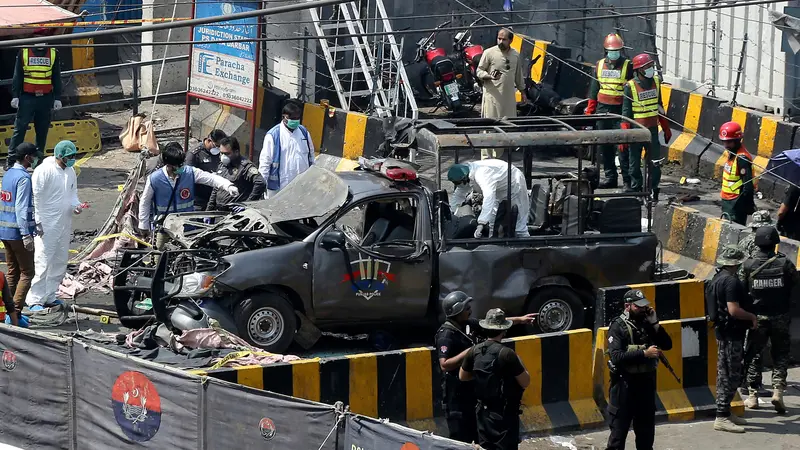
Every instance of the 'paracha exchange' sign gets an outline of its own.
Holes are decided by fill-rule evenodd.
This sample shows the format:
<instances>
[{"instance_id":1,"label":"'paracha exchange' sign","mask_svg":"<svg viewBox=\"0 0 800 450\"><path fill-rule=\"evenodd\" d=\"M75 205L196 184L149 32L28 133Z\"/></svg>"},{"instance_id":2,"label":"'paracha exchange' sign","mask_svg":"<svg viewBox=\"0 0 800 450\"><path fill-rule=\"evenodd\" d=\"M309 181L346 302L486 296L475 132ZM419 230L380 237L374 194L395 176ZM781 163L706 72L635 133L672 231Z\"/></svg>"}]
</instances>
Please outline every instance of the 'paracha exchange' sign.
<instances>
[{"instance_id":1,"label":"'paracha exchange' sign","mask_svg":"<svg viewBox=\"0 0 800 450\"><path fill-rule=\"evenodd\" d=\"M241 39L255 39L258 35L258 17L208 24L195 27L193 31L193 41L209 43L193 44L190 78L190 91L193 96L237 107L248 109L254 109L254 90L257 82L256 59L258 45L255 41L245 41L214 43L214 41L231 41ZM206 2L197 2L195 6L195 18L201 18L232 14L259 9L259 2Z\"/></svg>"}]
</instances>

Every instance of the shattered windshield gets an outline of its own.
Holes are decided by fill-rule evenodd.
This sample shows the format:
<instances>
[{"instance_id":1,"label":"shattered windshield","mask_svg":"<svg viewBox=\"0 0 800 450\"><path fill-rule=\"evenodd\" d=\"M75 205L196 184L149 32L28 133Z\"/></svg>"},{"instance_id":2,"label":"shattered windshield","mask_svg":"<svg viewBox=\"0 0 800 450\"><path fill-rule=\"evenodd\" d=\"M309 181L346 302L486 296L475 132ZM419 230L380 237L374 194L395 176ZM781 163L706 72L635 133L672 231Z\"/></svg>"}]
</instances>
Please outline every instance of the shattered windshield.
<instances>
[{"instance_id":1,"label":"shattered windshield","mask_svg":"<svg viewBox=\"0 0 800 450\"><path fill-rule=\"evenodd\" d=\"M332 171L312 165L310 168L297 177L288 185L271 198L254 202L249 202L248 206L257 210L271 223L287 222L310 218L323 218L317 222L321 223L337 211L347 200L349 192L348 185L337 175Z\"/></svg>"}]
</instances>

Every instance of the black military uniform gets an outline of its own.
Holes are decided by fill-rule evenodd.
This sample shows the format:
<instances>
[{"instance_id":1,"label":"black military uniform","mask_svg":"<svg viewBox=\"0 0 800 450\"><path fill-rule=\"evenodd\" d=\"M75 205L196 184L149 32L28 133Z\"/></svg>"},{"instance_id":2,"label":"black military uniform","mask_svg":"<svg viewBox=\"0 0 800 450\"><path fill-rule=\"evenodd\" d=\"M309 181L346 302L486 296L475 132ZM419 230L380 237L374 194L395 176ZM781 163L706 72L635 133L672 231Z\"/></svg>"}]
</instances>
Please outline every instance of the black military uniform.
<instances>
[{"instance_id":1,"label":"black military uniform","mask_svg":"<svg viewBox=\"0 0 800 450\"><path fill-rule=\"evenodd\" d=\"M520 406L524 389L517 380L526 370L516 353L510 348L499 342L501 335L474 346L467 354L462 365L462 371L473 374L475 393L477 400L476 416L478 427L478 442L484 450L517 450L520 440ZM493 330L500 332L507 330L512 326L512 321L505 318L503 310L493 309L487 313L487 318L479 322L480 326L489 333Z\"/></svg>"},{"instance_id":2,"label":"black military uniform","mask_svg":"<svg viewBox=\"0 0 800 450\"><path fill-rule=\"evenodd\" d=\"M185 165L195 167L209 173L215 173L218 169L220 165L220 157L218 148L213 152L205 148L205 144L201 143L199 146L189 152L186 157ZM200 211L205 211L213 191L212 187L197 183L195 186L195 201L194 199L195 210Z\"/></svg>"},{"instance_id":3,"label":"black military uniform","mask_svg":"<svg viewBox=\"0 0 800 450\"><path fill-rule=\"evenodd\" d=\"M463 382L458 379L459 368L449 371L443 372L441 377L444 409L449 431L449 437L454 440L468 443L477 442L477 426L475 413L476 401L472 380ZM478 320L470 318L464 328L449 317L436 333L435 343L439 359L449 359L456 356L473 346L477 340L475 334L479 329Z\"/></svg>"},{"instance_id":4,"label":"black military uniform","mask_svg":"<svg viewBox=\"0 0 800 450\"><path fill-rule=\"evenodd\" d=\"M611 378L608 410L610 431L606 449L624 449L628 432L632 424L636 439L636 446L638 450L652 449L655 435L656 390L656 372L659 359L645 357L645 349L653 345L662 350L670 350L672 346L671 338L662 327L656 325L655 312L651 313L652 320L648 321L646 316L636 316L627 311L613 321L609 328L608 337L608 353L610 357ZM634 304L638 308L647 308L649 303L640 290L631 290L624 295L625 304Z\"/></svg>"},{"instance_id":5,"label":"black military uniform","mask_svg":"<svg viewBox=\"0 0 800 450\"><path fill-rule=\"evenodd\" d=\"M227 205L238 202L247 201L253 201L262 199L266 188L266 182L256 166L246 158L240 157L239 162L232 162L230 167L220 163L217 174L232 182L236 186L239 191L239 195L234 197L224 189L214 189L208 202L206 209L208 211L221 210L227 210Z\"/></svg>"},{"instance_id":6,"label":"black military uniform","mask_svg":"<svg viewBox=\"0 0 800 450\"><path fill-rule=\"evenodd\" d=\"M790 356L790 333L792 289L797 285L800 278L795 265L782 254L774 252L774 248L781 241L777 229L771 226L757 228L754 242L759 248L758 252L743 263L740 275L753 300L752 311L758 318L758 328L747 332L745 353L746 373L749 389L749 397L745 404L751 408L758 408L757 390L762 374L758 371L754 360L755 355L760 355L766 345L768 338L772 341L771 352L773 363L772 383L774 388L773 403L778 411L784 413L783 399Z\"/></svg>"}]
</instances>

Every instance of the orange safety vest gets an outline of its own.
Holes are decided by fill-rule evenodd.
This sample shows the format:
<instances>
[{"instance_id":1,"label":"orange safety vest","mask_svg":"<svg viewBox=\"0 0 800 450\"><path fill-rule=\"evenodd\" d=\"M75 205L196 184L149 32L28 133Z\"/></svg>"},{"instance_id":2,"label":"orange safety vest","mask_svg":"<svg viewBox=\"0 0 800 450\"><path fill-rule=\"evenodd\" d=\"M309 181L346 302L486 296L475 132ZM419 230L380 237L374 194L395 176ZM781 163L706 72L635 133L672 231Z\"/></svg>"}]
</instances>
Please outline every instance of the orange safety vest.
<instances>
[{"instance_id":1,"label":"orange safety vest","mask_svg":"<svg viewBox=\"0 0 800 450\"><path fill-rule=\"evenodd\" d=\"M0 323L4 323L6 316L6 309L2 293L6 281L5 276L1 271L0 274Z\"/></svg>"},{"instance_id":2,"label":"orange safety vest","mask_svg":"<svg viewBox=\"0 0 800 450\"><path fill-rule=\"evenodd\" d=\"M654 77L652 87L648 89L643 88L637 81L632 79L628 83L631 89L632 107L634 118L638 123L648 128L657 127L658 125L659 110L660 80L658 77Z\"/></svg>"},{"instance_id":3,"label":"orange safety vest","mask_svg":"<svg viewBox=\"0 0 800 450\"><path fill-rule=\"evenodd\" d=\"M597 102L608 105L622 105L624 86L627 79L630 61L626 59L620 69L612 68L606 68L606 59L601 59L596 66L596 74L600 87L597 97Z\"/></svg>"},{"instance_id":4,"label":"orange safety vest","mask_svg":"<svg viewBox=\"0 0 800 450\"><path fill-rule=\"evenodd\" d=\"M738 170L738 162L739 158L744 158L752 163L752 155L742 146L737 152L736 157L732 160L728 159L723 169L722 178L722 185L720 197L724 200L733 200L739 197L743 183L742 176L746 169Z\"/></svg>"},{"instance_id":5,"label":"orange safety vest","mask_svg":"<svg viewBox=\"0 0 800 450\"><path fill-rule=\"evenodd\" d=\"M22 52L23 78L23 92L38 95L48 94L53 91L52 79L54 66L56 58L56 51L53 47L49 49L49 53L44 56L36 56L31 49L25 47Z\"/></svg>"}]
</instances>

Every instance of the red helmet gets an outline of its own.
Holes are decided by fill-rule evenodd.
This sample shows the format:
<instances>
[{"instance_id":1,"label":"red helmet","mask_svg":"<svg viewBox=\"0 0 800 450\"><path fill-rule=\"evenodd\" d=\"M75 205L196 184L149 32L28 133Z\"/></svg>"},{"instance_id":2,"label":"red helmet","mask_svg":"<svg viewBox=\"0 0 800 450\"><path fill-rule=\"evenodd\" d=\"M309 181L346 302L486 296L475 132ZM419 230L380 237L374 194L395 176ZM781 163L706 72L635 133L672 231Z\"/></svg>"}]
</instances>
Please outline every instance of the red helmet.
<instances>
[{"instance_id":1,"label":"red helmet","mask_svg":"<svg viewBox=\"0 0 800 450\"><path fill-rule=\"evenodd\" d=\"M634 70L639 69L650 64L654 62L652 58L649 54L644 53L635 56L632 60L633 68Z\"/></svg>"},{"instance_id":2,"label":"red helmet","mask_svg":"<svg viewBox=\"0 0 800 450\"><path fill-rule=\"evenodd\" d=\"M721 141L738 140L742 139L743 135L742 129L740 125L735 122L731 121L723 124L720 128L719 134L719 138Z\"/></svg>"},{"instance_id":3,"label":"red helmet","mask_svg":"<svg viewBox=\"0 0 800 450\"><path fill-rule=\"evenodd\" d=\"M624 43L622 38L619 34L613 33L609 33L605 38L603 42L603 46L605 50L620 50L624 47Z\"/></svg>"}]
</instances>

